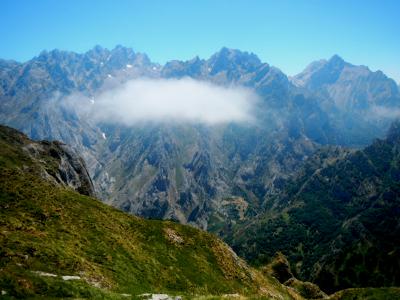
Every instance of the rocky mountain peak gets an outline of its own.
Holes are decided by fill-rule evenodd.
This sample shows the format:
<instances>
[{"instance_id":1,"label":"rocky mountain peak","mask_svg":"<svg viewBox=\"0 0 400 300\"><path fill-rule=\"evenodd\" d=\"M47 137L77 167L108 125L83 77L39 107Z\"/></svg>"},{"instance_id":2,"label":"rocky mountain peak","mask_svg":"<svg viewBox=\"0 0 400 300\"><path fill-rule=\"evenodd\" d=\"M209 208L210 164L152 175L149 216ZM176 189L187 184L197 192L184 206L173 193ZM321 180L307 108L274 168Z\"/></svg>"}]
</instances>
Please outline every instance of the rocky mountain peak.
<instances>
[{"instance_id":1,"label":"rocky mountain peak","mask_svg":"<svg viewBox=\"0 0 400 300\"><path fill-rule=\"evenodd\" d=\"M342 66L347 63L343 60L343 58L336 54L335 54L329 59L328 63L332 66L333 65L338 65Z\"/></svg>"},{"instance_id":2,"label":"rocky mountain peak","mask_svg":"<svg viewBox=\"0 0 400 300\"><path fill-rule=\"evenodd\" d=\"M95 45L91 51L100 53L101 52L106 51L104 50L108 50L104 48L100 45Z\"/></svg>"},{"instance_id":3,"label":"rocky mountain peak","mask_svg":"<svg viewBox=\"0 0 400 300\"><path fill-rule=\"evenodd\" d=\"M189 76L195 78L202 76L202 72L205 68L205 61L196 56L192 59L188 61L184 61L174 60L166 63L162 69L162 76L169 78L170 77L182 77Z\"/></svg>"},{"instance_id":4,"label":"rocky mountain peak","mask_svg":"<svg viewBox=\"0 0 400 300\"><path fill-rule=\"evenodd\" d=\"M302 72L293 78L292 82L298 86L307 88L314 93L324 98L329 99L334 106L345 113L353 112L357 114L361 111L366 112L378 106L391 107L397 106L400 98L397 87L395 82L380 71L373 72L368 67L361 65L353 65L344 61L340 56L334 55L328 60L323 60L312 63ZM354 118L354 114L349 121L350 123Z\"/></svg>"},{"instance_id":5,"label":"rocky mountain peak","mask_svg":"<svg viewBox=\"0 0 400 300\"><path fill-rule=\"evenodd\" d=\"M209 66L213 69L212 73L217 73L224 70L230 70L236 67L238 67L244 70L249 72L253 71L262 64L259 58L253 53L243 52L239 50L223 47L220 51L211 56L209 60L207 61Z\"/></svg>"},{"instance_id":6,"label":"rocky mountain peak","mask_svg":"<svg viewBox=\"0 0 400 300\"><path fill-rule=\"evenodd\" d=\"M200 59L199 56L197 56L197 55L186 63L191 64L200 64L204 62L204 60Z\"/></svg>"},{"instance_id":7,"label":"rocky mountain peak","mask_svg":"<svg viewBox=\"0 0 400 300\"><path fill-rule=\"evenodd\" d=\"M85 53L86 56L91 58L99 60L99 59L103 59L109 55L110 53L110 51L109 50L98 45L97 45Z\"/></svg>"},{"instance_id":8,"label":"rocky mountain peak","mask_svg":"<svg viewBox=\"0 0 400 300\"><path fill-rule=\"evenodd\" d=\"M339 55L335 54L328 60L321 60L313 62L302 72L295 76L292 80L296 85L306 87L312 90L316 89L322 86L322 85L334 83L339 77L345 66L349 64L344 61Z\"/></svg>"},{"instance_id":9,"label":"rocky mountain peak","mask_svg":"<svg viewBox=\"0 0 400 300\"><path fill-rule=\"evenodd\" d=\"M73 56L76 56L76 54L72 52L60 50L58 49L54 49L49 51L46 50L42 51L37 58L37 61L44 62L59 62L63 60L66 60Z\"/></svg>"},{"instance_id":10,"label":"rocky mountain peak","mask_svg":"<svg viewBox=\"0 0 400 300\"><path fill-rule=\"evenodd\" d=\"M123 68L126 64L128 62L132 62L135 60L136 56L135 52L131 49L130 48L126 48L120 45L118 45L113 49L111 50L110 55L108 58L108 60L113 67L118 68Z\"/></svg>"}]
</instances>

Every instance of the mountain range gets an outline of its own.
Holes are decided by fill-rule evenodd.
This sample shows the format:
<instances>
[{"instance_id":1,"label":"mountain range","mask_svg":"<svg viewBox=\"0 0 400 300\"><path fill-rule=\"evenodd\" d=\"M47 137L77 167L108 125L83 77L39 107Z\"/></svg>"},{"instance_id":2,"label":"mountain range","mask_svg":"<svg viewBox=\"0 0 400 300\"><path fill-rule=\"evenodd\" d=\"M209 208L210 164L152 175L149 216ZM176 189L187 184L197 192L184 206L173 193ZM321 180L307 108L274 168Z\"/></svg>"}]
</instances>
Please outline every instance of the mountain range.
<instances>
[{"instance_id":1,"label":"mountain range","mask_svg":"<svg viewBox=\"0 0 400 300\"><path fill-rule=\"evenodd\" d=\"M226 211L235 203L244 199L247 213L254 214L269 194L274 193L293 171L321 145L365 146L374 138L383 136L393 118L384 113L395 113L400 97L397 85L383 74L346 63L338 56L311 64L305 71L290 79L278 69L260 61L255 54L224 48L206 60L195 58L189 61L171 61L162 66L151 62L146 55L121 46L108 50L97 46L84 54L55 50L43 53L27 62L1 61L0 122L26 132L33 139L60 140L77 149L85 160L99 197L116 207L146 217L175 219L182 223L192 223L203 228L208 228L210 218L217 220L227 218ZM68 95L74 97L80 93L91 99L112 86L142 77L151 78L176 78L187 77L220 85L239 85L254 89L261 99L256 108L257 124L246 124L229 123L210 126L199 124L141 124L130 126L105 122L96 122L61 104Z\"/></svg>"},{"instance_id":2,"label":"mountain range","mask_svg":"<svg viewBox=\"0 0 400 300\"><path fill-rule=\"evenodd\" d=\"M393 126L385 140L374 142L376 138L384 138L400 111L400 91L398 85L380 71L373 72L366 67L352 65L336 55L329 59L313 62L300 74L290 78L277 68L261 61L255 54L227 48L223 48L208 59L195 58L188 61L170 61L163 65L152 62L146 55L121 46L110 50L98 46L83 54L56 50L43 52L25 63L0 60L0 122L20 130L35 140L57 140L69 145L82 156L94 187L94 193L106 203L132 214L153 219L167 219L209 230L225 239L239 254L255 264L266 264L278 250L286 255L295 275L301 279L317 282L327 293L351 286L380 285L398 285L398 251L397 247L398 219L391 215L397 208L397 146ZM236 87L252 91L257 97L252 110L252 120L211 124L200 122L170 121L150 121L127 124L114 119L97 119L87 112L108 95L144 78L155 83L155 90L159 82L182 82L188 78L195 82L229 90ZM375 213L388 215L388 224L371 222ZM348 261L360 261L360 267L352 274Z\"/></svg>"}]
</instances>

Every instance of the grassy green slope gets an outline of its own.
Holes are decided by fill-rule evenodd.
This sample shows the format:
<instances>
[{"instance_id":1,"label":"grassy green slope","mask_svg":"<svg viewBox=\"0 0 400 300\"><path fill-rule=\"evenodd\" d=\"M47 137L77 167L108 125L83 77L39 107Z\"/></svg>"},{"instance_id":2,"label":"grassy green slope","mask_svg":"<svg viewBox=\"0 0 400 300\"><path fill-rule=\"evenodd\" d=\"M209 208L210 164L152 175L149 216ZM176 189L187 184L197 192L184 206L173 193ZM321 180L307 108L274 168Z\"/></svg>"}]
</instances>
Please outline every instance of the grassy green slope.
<instances>
[{"instance_id":1,"label":"grassy green slope","mask_svg":"<svg viewBox=\"0 0 400 300\"><path fill-rule=\"evenodd\" d=\"M57 186L39 176L43 161L33 159L20 147L30 142L27 138L7 128L0 127L0 290L8 294L2 296L18 298L41 295L48 297L120 298L122 293L133 295L151 292L166 292L171 294L200 295L235 293L291 299L290 292L275 280L261 275L236 256L225 244L211 234L189 227L170 222L143 219L131 216L105 205L95 199L79 194L74 191ZM64 275L80 276L79 280L66 281L60 278ZM59 275L55 277L39 275L37 271Z\"/></svg>"}]
</instances>

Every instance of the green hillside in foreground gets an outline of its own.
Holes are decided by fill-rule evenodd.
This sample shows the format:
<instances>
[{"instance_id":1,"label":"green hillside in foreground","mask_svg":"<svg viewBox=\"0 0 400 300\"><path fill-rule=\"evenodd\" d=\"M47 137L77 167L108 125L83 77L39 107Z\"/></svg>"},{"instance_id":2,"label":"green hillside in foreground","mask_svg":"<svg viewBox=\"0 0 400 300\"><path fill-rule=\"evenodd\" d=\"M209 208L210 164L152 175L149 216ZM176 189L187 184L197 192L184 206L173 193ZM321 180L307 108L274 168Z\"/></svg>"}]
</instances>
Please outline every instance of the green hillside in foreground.
<instances>
[{"instance_id":1,"label":"green hillside in foreground","mask_svg":"<svg viewBox=\"0 0 400 300\"><path fill-rule=\"evenodd\" d=\"M296 295L273 278L264 276L259 272L247 266L228 246L212 235L194 228L167 221L146 220L129 215L105 205L93 198L78 193L49 179L49 173L57 173L58 155L54 153L47 157L43 154L35 157L28 151L31 147L42 148L47 146L31 141L17 131L0 126L0 298L23 298L41 295L50 298L60 297L114 299L124 299L144 293L167 293L171 295L184 295L190 297L197 295L217 295L230 294L253 295L266 298L293 299ZM77 276L70 280L64 280L62 276Z\"/></svg>"}]
</instances>

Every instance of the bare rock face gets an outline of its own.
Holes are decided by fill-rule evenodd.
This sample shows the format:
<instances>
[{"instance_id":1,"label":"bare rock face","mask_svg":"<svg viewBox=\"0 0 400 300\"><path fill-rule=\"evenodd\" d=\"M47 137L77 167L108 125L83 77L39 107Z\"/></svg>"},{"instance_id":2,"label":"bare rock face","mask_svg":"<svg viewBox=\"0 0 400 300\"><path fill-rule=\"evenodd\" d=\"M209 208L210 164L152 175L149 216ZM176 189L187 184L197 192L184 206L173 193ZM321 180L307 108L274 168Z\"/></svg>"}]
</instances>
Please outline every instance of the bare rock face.
<instances>
[{"instance_id":1,"label":"bare rock face","mask_svg":"<svg viewBox=\"0 0 400 300\"><path fill-rule=\"evenodd\" d=\"M82 194L90 196L94 196L95 194L93 185L87 169L84 162L82 158L75 153L70 147L57 141L53 142L47 142L45 141L40 143L44 146L45 150L48 150L50 155L57 159L59 163L58 166L58 172L56 173L56 177L59 183L70 187Z\"/></svg>"},{"instance_id":2,"label":"bare rock face","mask_svg":"<svg viewBox=\"0 0 400 300\"><path fill-rule=\"evenodd\" d=\"M30 154L37 159L44 160L48 157L52 158L54 168L45 171L48 175L54 179L57 184L71 188L84 195L93 196L95 195L93 184L82 158L75 153L69 146L57 141L47 142L49 141L43 141L39 142L33 142L26 147Z\"/></svg>"},{"instance_id":3,"label":"bare rock face","mask_svg":"<svg viewBox=\"0 0 400 300\"><path fill-rule=\"evenodd\" d=\"M84 195L93 196L95 195L93 184L82 158L70 148L66 145L57 141L38 141L40 142L33 141L23 134L9 127L0 125L0 141L6 141L15 145L20 145L26 154L35 162L35 166L26 166L27 171L32 171L37 172L44 178L58 185L71 188Z\"/></svg>"}]
</instances>

